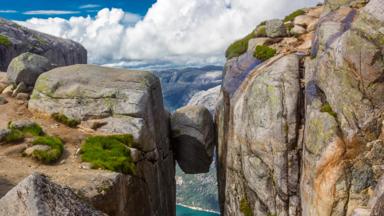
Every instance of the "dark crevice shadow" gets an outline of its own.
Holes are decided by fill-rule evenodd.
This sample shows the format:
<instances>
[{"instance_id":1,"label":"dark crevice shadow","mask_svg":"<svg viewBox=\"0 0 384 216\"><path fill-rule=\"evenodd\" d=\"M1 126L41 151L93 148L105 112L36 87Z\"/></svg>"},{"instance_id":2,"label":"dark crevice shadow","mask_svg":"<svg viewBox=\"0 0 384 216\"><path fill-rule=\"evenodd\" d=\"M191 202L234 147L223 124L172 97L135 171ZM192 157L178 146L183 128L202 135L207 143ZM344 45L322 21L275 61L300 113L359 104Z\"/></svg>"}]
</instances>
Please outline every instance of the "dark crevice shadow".
<instances>
[{"instance_id":1,"label":"dark crevice shadow","mask_svg":"<svg viewBox=\"0 0 384 216\"><path fill-rule=\"evenodd\" d=\"M10 182L6 179L2 177L0 177L0 199L9 191L15 186L15 185Z\"/></svg>"}]
</instances>

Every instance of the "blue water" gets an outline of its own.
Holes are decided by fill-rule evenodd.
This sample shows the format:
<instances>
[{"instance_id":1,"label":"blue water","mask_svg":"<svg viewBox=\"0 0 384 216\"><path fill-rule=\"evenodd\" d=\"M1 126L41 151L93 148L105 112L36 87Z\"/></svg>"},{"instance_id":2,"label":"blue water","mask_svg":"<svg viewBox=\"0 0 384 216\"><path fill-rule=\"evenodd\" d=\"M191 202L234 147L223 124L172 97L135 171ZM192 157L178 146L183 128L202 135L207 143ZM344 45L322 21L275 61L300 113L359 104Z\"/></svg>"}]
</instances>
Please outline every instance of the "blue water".
<instances>
[{"instance_id":1,"label":"blue water","mask_svg":"<svg viewBox=\"0 0 384 216\"><path fill-rule=\"evenodd\" d=\"M201 211L195 210L181 206L177 205L176 208L176 216L219 216L219 214L208 212Z\"/></svg>"}]
</instances>

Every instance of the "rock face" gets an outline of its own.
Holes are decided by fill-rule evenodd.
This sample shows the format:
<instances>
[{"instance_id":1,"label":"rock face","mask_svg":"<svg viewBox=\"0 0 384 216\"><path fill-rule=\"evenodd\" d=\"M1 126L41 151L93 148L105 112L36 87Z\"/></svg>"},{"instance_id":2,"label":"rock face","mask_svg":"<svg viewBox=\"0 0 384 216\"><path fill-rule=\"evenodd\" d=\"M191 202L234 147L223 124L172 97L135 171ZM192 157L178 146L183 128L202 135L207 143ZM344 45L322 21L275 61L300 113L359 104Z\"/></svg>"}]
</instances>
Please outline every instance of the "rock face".
<instances>
[{"instance_id":1,"label":"rock face","mask_svg":"<svg viewBox=\"0 0 384 216\"><path fill-rule=\"evenodd\" d=\"M87 52L84 47L77 43L72 41L59 38L28 29L10 21L0 18L0 35L4 40L4 44L0 44L0 71L6 71L8 66L12 59L21 54L27 52L34 53L48 58L51 63L61 66L86 63L87 61Z\"/></svg>"},{"instance_id":2,"label":"rock face","mask_svg":"<svg viewBox=\"0 0 384 216\"><path fill-rule=\"evenodd\" d=\"M171 119L172 136L171 141L173 143L176 159L184 172L188 174L208 173L212 161L214 145L215 144L214 127L212 117L208 110L204 107L200 106L187 106L177 110L176 112L172 114Z\"/></svg>"},{"instance_id":3,"label":"rock face","mask_svg":"<svg viewBox=\"0 0 384 216\"><path fill-rule=\"evenodd\" d=\"M19 56L13 59L10 64L7 71L8 80L17 85L22 82L28 86L33 87L38 77L43 73L53 69L55 65L51 64L49 60L42 56L31 53L24 53Z\"/></svg>"},{"instance_id":4,"label":"rock face","mask_svg":"<svg viewBox=\"0 0 384 216\"><path fill-rule=\"evenodd\" d=\"M213 88L206 90L208 91L203 91L199 92L194 95L193 96L188 103L188 105L198 105L206 107L211 113L212 115L213 113L214 115L217 103L217 102L219 98L221 86L218 86Z\"/></svg>"},{"instance_id":5,"label":"rock face","mask_svg":"<svg viewBox=\"0 0 384 216\"><path fill-rule=\"evenodd\" d=\"M24 216L55 215L88 215L103 216L105 214L89 206L68 188L64 188L52 182L46 177L40 174L35 173L25 179L3 197L0 200L0 214L3 215Z\"/></svg>"},{"instance_id":6,"label":"rock face","mask_svg":"<svg viewBox=\"0 0 384 216\"><path fill-rule=\"evenodd\" d=\"M287 35L287 31L285 26L282 20L275 19L266 22L266 32L267 36L272 38L279 37L283 37Z\"/></svg>"},{"instance_id":7,"label":"rock face","mask_svg":"<svg viewBox=\"0 0 384 216\"><path fill-rule=\"evenodd\" d=\"M122 197L111 199L125 201L132 190L140 192L139 195L131 197L121 206L127 206L117 214L111 215L125 215L130 213L125 210L138 207L146 209L136 215L175 215L175 169L173 155L169 139L169 120L168 115L164 109L159 79L148 72L106 68L92 65L76 65L54 69L41 75L37 81L29 103L29 109L38 112L49 114L58 113L67 117L83 121L82 125L92 125L92 121L96 119L103 122L98 128L83 128L95 133L110 134L133 134L135 141L140 144L139 150L145 158L136 163L137 177L120 177L111 184L110 196L119 190ZM111 213L103 208L120 209L104 204L106 197L101 195L99 204L94 204L94 206L102 205L102 210L107 213Z\"/></svg>"}]
</instances>

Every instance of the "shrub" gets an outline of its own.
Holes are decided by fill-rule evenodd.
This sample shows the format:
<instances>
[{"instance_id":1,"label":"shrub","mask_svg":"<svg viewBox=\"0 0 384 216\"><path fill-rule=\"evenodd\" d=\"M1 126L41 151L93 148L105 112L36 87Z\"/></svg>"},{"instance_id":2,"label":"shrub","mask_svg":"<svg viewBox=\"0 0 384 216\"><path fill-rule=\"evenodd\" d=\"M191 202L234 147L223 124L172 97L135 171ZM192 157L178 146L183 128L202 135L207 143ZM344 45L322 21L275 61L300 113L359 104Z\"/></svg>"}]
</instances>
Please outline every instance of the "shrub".
<instances>
[{"instance_id":1,"label":"shrub","mask_svg":"<svg viewBox=\"0 0 384 216\"><path fill-rule=\"evenodd\" d=\"M263 45L259 45L261 46L257 46L254 53L254 57L262 61L268 60L270 58L276 55L276 50L267 46Z\"/></svg>"},{"instance_id":2,"label":"shrub","mask_svg":"<svg viewBox=\"0 0 384 216\"><path fill-rule=\"evenodd\" d=\"M50 147L52 149L50 149L46 151L36 150L32 153L32 157L46 164L50 164L56 161L60 158L63 153L64 149L64 146L62 141L60 138L52 136L40 136L42 137L38 137L33 141L32 145L45 145Z\"/></svg>"},{"instance_id":3,"label":"shrub","mask_svg":"<svg viewBox=\"0 0 384 216\"><path fill-rule=\"evenodd\" d=\"M266 26L264 25L260 26L256 29L256 31L255 36L258 37L266 37L267 35L266 30Z\"/></svg>"},{"instance_id":4,"label":"shrub","mask_svg":"<svg viewBox=\"0 0 384 216\"><path fill-rule=\"evenodd\" d=\"M56 121L61 123L69 127L73 128L78 127L76 126L80 124L80 123L81 122L75 119L72 119L68 117L63 114L58 113L54 113L53 115L52 113L52 118Z\"/></svg>"},{"instance_id":5,"label":"shrub","mask_svg":"<svg viewBox=\"0 0 384 216\"><path fill-rule=\"evenodd\" d=\"M8 37L3 35L0 35L0 45L7 47L10 47L12 44Z\"/></svg>"},{"instance_id":6,"label":"shrub","mask_svg":"<svg viewBox=\"0 0 384 216\"><path fill-rule=\"evenodd\" d=\"M105 169L117 172L121 172L125 174L135 174L136 170L135 165L131 157L130 151L128 147L131 147L135 145L132 135L127 134L125 135L99 136L88 137L85 141L81 148L80 152L82 161L91 163L92 168L98 168Z\"/></svg>"},{"instance_id":7,"label":"shrub","mask_svg":"<svg viewBox=\"0 0 384 216\"><path fill-rule=\"evenodd\" d=\"M297 10L293 12L284 18L284 22L292 21L298 16L305 14L305 11L301 9Z\"/></svg>"},{"instance_id":8,"label":"shrub","mask_svg":"<svg viewBox=\"0 0 384 216\"><path fill-rule=\"evenodd\" d=\"M251 33L242 39L239 40L231 44L226 51L226 58L229 59L234 58L232 57L237 57L241 55L247 51L248 47L248 42L254 37L254 33L253 32Z\"/></svg>"},{"instance_id":9,"label":"shrub","mask_svg":"<svg viewBox=\"0 0 384 216\"><path fill-rule=\"evenodd\" d=\"M244 197L240 202L240 210L244 215L245 216L252 216L252 210L248 201L246 197Z\"/></svg>"},{"instance_id":10,"label":"shrub","mask_svg":"<svg viewBox=\"0 0 384 216\"><path fill-rule=\"evenodd\" d=\"M321 108L320 111L326 113L327 113L334 117L335 118L337 118L337 113L335 113L329 103L327 102L328 103L324 103Z\"/></svg>"}]
</instances>

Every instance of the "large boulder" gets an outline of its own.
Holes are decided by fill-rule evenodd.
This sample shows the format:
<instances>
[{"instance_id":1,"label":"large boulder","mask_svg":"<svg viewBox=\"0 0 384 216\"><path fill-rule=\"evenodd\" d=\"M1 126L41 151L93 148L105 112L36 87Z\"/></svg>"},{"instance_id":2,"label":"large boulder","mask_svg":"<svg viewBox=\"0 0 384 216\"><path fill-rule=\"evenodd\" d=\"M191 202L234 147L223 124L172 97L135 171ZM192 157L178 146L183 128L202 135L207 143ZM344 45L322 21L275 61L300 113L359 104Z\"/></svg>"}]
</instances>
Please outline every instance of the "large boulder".
<instances>
[{"instance_id":1,"label":"large boulder","mask_svg":"<svg viewBox=\"0 0 384 216\"><path fill-rule=\"evenodd\" d=\"M16 84L23 83L28 86L33 87L37 79L41 74L50 70L55 67L48 59L42 56L36 54L30 53L24 53L19 56L13 59L10 64L7 71L8 80Z\"/></svg>"},{"instance_id":2,"label":"large boulder","mask_svg":"<svg viewBox=\"0 0 384 216\"><path fill-rule=\"evenodd\" d=\"M138 160L136 164L136 174L140 181L132 181L130 188L141 188L140 191L146 191L148 195L134 197L125 203L125 209L131 209L137 205L147 210L137 215L175 215L175 183L174 179L175 173L174 161L169 139L169 119L168 114L164 109L160 81L156 76L148 72L108 68L91 65L74 65L54 69L41 75L37 81L28 106L31 111L48 115L56 114L81 121L80 128L98 134L132 134L141 154L145 156L142 160ZM124 190L120 187L129 184L116 182L116 191ZM122 211L117 215L127 215L127 211ZM142 200L151 200L146 203ZM103 197L100 197L102 203Z\"/></svg>"},{"instance_id":3,"label":"large boulder","mask_svg":"<svg viewBox=\"0 0 384 216\"><path fill-rule=\"evenodd\" d=\"M2 38L2 42L0 45L0 71L6 71L8 66L12 59L21 54L27 52L29 52L44 56L51 62L59 66L87 63L87 50L80 44L70 40L58 38L47 34L42 33L29 29L7 20L0 18L0 37Z\"/></svg>"},{"instance_id":4,"label":"large boulder","mask_svg":"<svg viewBox=\"0 0 384 216\"><path fill-rule=\"evenodd\" d=\"M209 171L209 168L212 161L215 139L213 120L211 114L205 107L199 106L187 106L177 110L176 112L172 114L171 119L172 136L171 141L174 148L176 159L184 172L190 174L205 173Z\"/></svg>"},{"instance_id":5,"label":"large boulder","mask_svg":"<svg viewBox=\"0 0 384 216\"><path fill-rule=\"evenodd\" d=\"M209 89L205 91L201 91L194 94L188 103L188 105L198 105L206 107L211 113L213 115L214 115L217 103L219 98L221 86L216 86L216 87Z\"/></svg>"},{"instance_id":6,"label":"large boulder","mask_svg":"<svg viewBox=\"0 0 384 216\"><path fill-rule=\"evenodd\" d=\"M25 216L56 215L88 215L101 216L106 215L90 206L82 200L71 190L67 188L64 188L50 181L46 176L36 173L34 173L26 178L4 196L0 200L0 215Z\"/></svg>"},{"instance_id":7,"label":"large boulder","mask_svg":"<svg viewBox=\"0 0 384 216\"><path fill-rule=\"evenodd\" d=\"M275 20L270 20L266 22L266 32L267 36L272 38L279 37L283 37L287 35L287 30L285 26L283 21L278 19L273 19Z\"/></svg>"}]
</instances>

